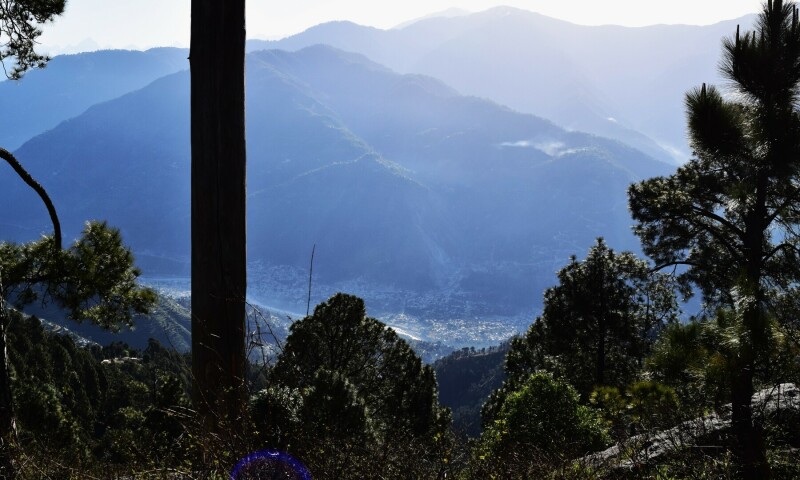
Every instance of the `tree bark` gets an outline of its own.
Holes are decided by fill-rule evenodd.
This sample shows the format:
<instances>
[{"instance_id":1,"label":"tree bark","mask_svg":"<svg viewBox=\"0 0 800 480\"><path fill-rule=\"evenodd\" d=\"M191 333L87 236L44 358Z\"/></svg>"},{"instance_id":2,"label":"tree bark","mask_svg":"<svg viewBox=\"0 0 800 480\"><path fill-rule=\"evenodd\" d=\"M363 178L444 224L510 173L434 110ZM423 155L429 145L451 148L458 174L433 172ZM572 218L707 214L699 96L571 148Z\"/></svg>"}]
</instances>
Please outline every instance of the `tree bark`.
<instances>
[{"instance_id":1,"label":"tree bark","mask_svg":"<svg viewBox=\"0 0 800 480\"><path fill-rule=\"evenodd\" d=\"M745 235L743 245L746 257L745 274L744 292L753 297L742 313L745 338L740 341L741 348L731 380L732 410L732 427L736 442L735 449L740 469L740 477L746 480L766 480L771 478L771 470L767 460L762 428L754 421L751 401L754 393L754 370L759 358L767 348L767 338L768 328L762 306L765 296L762 286L764 247L767 225L764 219L768 217L766 196L768 188L767 174L761 170L756 181L755 202L745 221Z\"/></svg>"},{"instance_id":2,"label":"tree bark","mask_svg":"<svg viewBox=\"0 0 800 480\"><path fill-rule=\"evenodd\" d=\"M732 428L735 439L735 452L737 456L740 470L739 477L746 480L768 480L772 476L771 471L766 455L766 446L764 440L763 429L753 416L752 397L755 392L754 383L754 371L758 356L758 350L766 348L763 339L764 335L763 314L758 306L747 308L743 314L745 326L745 330L750 338L742 340L742 347L731 380L731 395L732 407L731 416Z\"/></svg>"},{"instance_id":3,"label":"tree bark","mask_svg":"<svg viewBox=\"0 0 800 480\"><path fill-rule=\"evenodd\" d=\"M46 191L24 168L14 155L5 149L0 147L0 157L7 162L23 181L37 193L47 208L54 230L54 249L59 252L62 247L62 234L59 220L54 205Z\"/></svg>"},{"instance_id":4,"label":"tree bark","mask_svg":"<svg viewBox=\"0 0 800 480\"><path fill-rule=\"evenodd\" d=\"M2 270L0 270L0 479L12 479L16 477L16 471L14 463L14 442L16 435L16 430L10 371L10 366L7 347L7 330L9 323L9 316L6 308L5 297L5 291L3 287Z\"/></svg>"},{"instance_id":5,"label":"tree bark","mask_svg":"<svg viewBox=\"0 0 800 480\"><path fill-rule=\"evenodd\" d=\"M752 364L741 367L732 378L732 427L736 440L736 452L740 469L739 476L746 480L759 480L771 478L771 473L766 456L762 429L754 422L751 402L754 391L752 368Z\"/></svg>"},{"instance_id":6,"label":"tree bark","mask_svg":"<svg viewBox=\"0 0 800 480\"><path fill-rule=\"evenodd\" d=\"M0 479L11 479L16 478L16 469L14 463L14 443L16 436L16 428L11 379L7 343L7 330L9 323L9 317L5 301L5 290L3 285L2 270L0 270ZM37 193L47 208L54 230L54 242L53 247L55 252L61 251L62 245L62 235L60 223L53 203L46 191L24 168L14 155L5 149L0 147L0 157L7 162L23 181Z\"/></svg>"},{"instance_id":7,"label":"tree bark","mask_svg":"<svg viewBox=\"0 0 800 480\"><path fill-rule=\"evenodd\" d=\"M245 27L245 0L192 0L192 17L190 55L191 77L192 217L192 348L195 404L206 424L212 428L221 420L236 421L244 409L246 256L245 225L245 92L244 75Z\"/></svg>"},{"instance_id":8,"label":"tree bark","mask_svg":"<svg viewBox=\"0 0 800 480\"><path fill-rule=\"evenodd\" d=\"M16 468L14 462L14 444L16 436L16 427L10 371L10 361L8 356L7 339L7 330L10 320L5 300L6 293L3 282L2 273L0 268L0 479L11 479L16 478ZM62 247L62 235L60 223L54 204L45 190L25 169L12 153L0 147L0 157L7 162L23 181L37 193L47 208L54 229L53 244L54 252L59 252Z\"/></svg>"}]
</instances>

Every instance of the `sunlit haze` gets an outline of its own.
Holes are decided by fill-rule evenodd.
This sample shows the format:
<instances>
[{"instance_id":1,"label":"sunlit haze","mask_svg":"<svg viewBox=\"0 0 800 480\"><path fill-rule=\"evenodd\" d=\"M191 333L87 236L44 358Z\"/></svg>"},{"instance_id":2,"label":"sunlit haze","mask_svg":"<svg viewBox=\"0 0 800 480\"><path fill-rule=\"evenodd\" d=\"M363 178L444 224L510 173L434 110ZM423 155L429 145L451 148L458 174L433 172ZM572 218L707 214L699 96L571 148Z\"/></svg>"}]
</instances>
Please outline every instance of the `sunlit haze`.
<instances>
[{"instance_id":1,"label":"sunlit haze","mask_svg":"<svg viewBox=\"0 0 800 480\"><path fill-rule=\"evenodd\" d=\"M368 2L361 0L342 0L338 1L310 0L279 1L249 0L248 5L247 30L250 38L278 38L297 33L313 25L334 20L345 20L386 29L410 20L446 10L453 14L457 11L479 12L502 4L585 25L613 24L628 26L640 26L656 24L689 24L704 25L739 17L759 10L760 2L752 0L675 0L668 2L633 0L598 1L594 0L508 0L502 3L486 0L437 0L394 2ZM157 46L189 46L190 0L68 0L66 13L53 24L45 26L42 42L44 49L53 53L69 52L102 48L132 48L141 49Z\"/></svg>"}]
</instances>

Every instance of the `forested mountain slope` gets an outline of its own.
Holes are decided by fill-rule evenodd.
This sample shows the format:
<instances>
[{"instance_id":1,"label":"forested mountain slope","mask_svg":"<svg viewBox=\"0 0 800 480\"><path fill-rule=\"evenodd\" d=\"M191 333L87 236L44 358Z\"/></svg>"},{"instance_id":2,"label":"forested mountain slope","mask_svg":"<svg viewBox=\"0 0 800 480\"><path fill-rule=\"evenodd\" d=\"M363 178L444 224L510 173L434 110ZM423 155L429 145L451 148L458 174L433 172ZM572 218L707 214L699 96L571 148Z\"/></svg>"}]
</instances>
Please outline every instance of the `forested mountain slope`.
<instances>
[{"instance_id":1,"label":"forested mountain slope","mask_svg":"<svg viewBox=\"0 0 800 480\"><path fill-rule=\"evenodd\" d=\"M6 114L0 116L0 146L12 152L30 138L54 127L63 121L83 113L88 108L97 103L110 100L143 87L162 76L188 68L188 50L173 48L156 48L145 51L112 50L59 56L50 61L45 69L30 71L23 81L16 82L10 81L0 82L0 96Z\"/></svg>"},{"instance_id":2,"label":"forested mountain slope","mask_svg":"<svg viewBox=\"0 0 800 480\"><path fill-rule=\"evenodd\" d=\"M618 142L563 129L541 118L522 114L486 100L462 96L434 78L398 74L360 56L319 46L292 53L268 50L248 56L248 160L250 293L264 302L300 311L305 305L309 252L316 243L314 300L325 298L334 291L344 290L363 295L377 312L401 312L446 318L530 314L561 264L602 234L617 248L635 248L636 242L629 232L625 190L630 182L670 171L670 167ZM17 152L20 159L47 188L60 212L67 238L76 234L86 219L98 218L120 227L147 274L186 274L189 255L189 114L188 72L180 72L157 80L141 90L98 105L25 144ZM0 232L4 238L28 240L49 229L47 217L36 198L23 185L10 181L0 200L16 208L0 212Z\"/></svg>"}]
</instances>

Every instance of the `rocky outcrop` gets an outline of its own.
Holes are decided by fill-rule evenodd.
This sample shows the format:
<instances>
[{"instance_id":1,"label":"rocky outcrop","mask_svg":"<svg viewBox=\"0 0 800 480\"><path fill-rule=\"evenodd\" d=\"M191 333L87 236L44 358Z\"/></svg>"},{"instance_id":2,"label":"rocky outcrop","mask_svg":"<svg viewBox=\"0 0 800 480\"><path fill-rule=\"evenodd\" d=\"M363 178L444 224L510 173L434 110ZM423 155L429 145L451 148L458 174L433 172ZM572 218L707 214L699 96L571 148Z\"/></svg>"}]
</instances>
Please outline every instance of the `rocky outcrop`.
<instances>
[{"instance_id":1,"label":"rocky outcrop","mask_svg":"<svg viewBox=\"0 0 800 480\"><path fill-rule=\"evenodd\" d=\"M589 466L611 468L615 470L632 470L646 464L651 464L684 447L699 445L699 441L720 436L731 426L731 405L727 404L719 412L687 421L667 430L633 436L626 441L602 451L581 458L579 462ZM751 398L755 416L763 418L783 410L800 411L800 388L790 382L759 391Z\"/></svg>"}]
</instances>

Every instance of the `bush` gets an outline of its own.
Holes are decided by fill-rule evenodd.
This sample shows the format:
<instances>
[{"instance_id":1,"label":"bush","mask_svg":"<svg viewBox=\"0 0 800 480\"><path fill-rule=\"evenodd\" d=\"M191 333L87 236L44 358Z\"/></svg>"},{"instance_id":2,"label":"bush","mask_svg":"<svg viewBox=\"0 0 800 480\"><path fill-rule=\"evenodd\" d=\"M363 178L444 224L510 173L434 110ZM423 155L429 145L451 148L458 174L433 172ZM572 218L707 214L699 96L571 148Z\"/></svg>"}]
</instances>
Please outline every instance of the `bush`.
<instances>
[{"instance_id":1,"label":"bush","mask_svg":"<svg viewBox=\"0 0 800 480\"><path fill-rule=\"evenodd\" d=\"M573 387L561 380L555 379L548 373L537 373L531 375L518 389L508 394L501 406L498 417L483 433L474 454L472 469L475 475L524 477L557 468L572 459L602 448L609 443L609 434L595 409L579 404L579 395Z\"/></svg>"}]
</instances>

